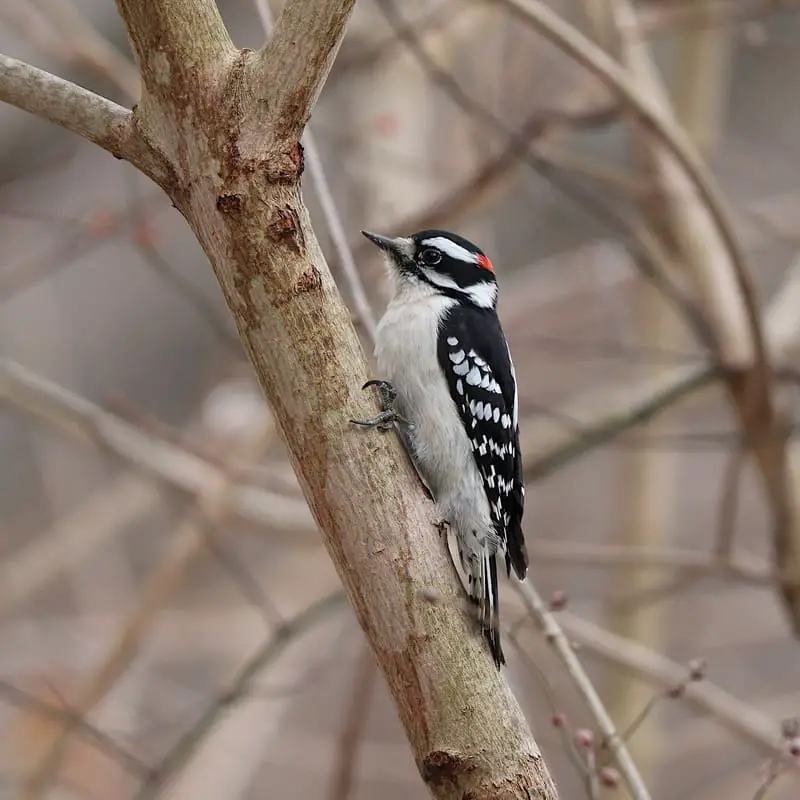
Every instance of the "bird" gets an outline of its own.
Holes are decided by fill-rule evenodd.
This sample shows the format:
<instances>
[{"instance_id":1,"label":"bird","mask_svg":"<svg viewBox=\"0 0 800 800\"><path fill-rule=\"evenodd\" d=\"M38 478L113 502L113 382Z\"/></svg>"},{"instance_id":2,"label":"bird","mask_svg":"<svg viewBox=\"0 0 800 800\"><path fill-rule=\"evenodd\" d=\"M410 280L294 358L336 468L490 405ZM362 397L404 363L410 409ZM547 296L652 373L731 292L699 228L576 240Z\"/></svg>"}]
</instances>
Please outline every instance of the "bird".
<instances>
[{"instance_id":1,"label":"bird","mask_svg":"<svg viewBox=\"0 0 800 800\"><path fill-rule=\"evenodd\" d=\"M392 294L375 334L375 357L380 378L367 381L363 388L377 387L383 411L369 420L351 420L360 426L397 431L417 471L432 496L442 520L454 535L465 590L476 609L477 620L498 670L505 662L500 633L498 582L498 560L504 558L508 577L512 569L519 580L525 580L529 562L522 526L525 492L519 436L519 405L516 376L510 350L497 313L498 286L493 263L479 247L457 234L441 230L425 230L406 237L390 237L362 230L362 234L381 250L388 267Z\"/></svg>"}]
</instances>

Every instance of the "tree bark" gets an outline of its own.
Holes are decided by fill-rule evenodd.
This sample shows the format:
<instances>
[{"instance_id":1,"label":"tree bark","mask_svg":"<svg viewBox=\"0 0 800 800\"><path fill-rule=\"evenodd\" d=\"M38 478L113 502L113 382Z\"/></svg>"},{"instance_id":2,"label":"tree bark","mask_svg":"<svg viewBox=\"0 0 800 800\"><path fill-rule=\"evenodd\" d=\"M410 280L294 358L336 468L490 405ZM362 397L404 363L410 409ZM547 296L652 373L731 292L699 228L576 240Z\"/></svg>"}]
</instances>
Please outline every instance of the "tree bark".
<instances>
[{"instance_id":1,"label":"tree bark","mask_svg":"<svg viewBox=\"0 0 800 800\"><path fill-rule=\"evenodd\" d=\"M461 590L435 526L435 514L394 436L356 430L347 420L372 415L378 406L360 387L370 375L357 336L314 236L299 187L304 164L300 137L340 44L354 0L288 0L272 37L259 53L234 48L212 0L117 0L142 74L143 96L131 119L118 115L136 142L136 165L159 183L192 228L212 264L245 349L272 408L305 495L361 625L385 675L423 778L434 797L445 799L556 798L556 790L516 700L463 609ZM85 135L92 127L70 121L62 108L57 115L28 108ZM16 102L6 89L8 77L0 61L0 99ZM425 594L433 592L445 601L432 604Z\"/></svg>"}]
</instances>

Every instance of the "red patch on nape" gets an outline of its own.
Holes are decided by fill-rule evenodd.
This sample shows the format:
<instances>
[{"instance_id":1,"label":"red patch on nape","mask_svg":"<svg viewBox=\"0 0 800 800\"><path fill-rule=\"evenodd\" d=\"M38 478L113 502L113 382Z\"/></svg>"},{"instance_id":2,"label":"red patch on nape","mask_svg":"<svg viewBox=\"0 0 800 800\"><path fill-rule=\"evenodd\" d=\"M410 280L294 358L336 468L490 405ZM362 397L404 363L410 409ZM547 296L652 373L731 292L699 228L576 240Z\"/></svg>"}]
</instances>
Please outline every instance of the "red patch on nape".
<instances>
[{"instance_id":1,"label":"red patch on nape","mask_svg":"<svg viewBox=\"0 0 800 800\"><path fill-rule=\"evenodd\" d=\"M488 257L484 255L479 255L477 260L478 265L486 269L491 272L494 272L494 268L492 263Z\"/></svg>"}]
</instances>

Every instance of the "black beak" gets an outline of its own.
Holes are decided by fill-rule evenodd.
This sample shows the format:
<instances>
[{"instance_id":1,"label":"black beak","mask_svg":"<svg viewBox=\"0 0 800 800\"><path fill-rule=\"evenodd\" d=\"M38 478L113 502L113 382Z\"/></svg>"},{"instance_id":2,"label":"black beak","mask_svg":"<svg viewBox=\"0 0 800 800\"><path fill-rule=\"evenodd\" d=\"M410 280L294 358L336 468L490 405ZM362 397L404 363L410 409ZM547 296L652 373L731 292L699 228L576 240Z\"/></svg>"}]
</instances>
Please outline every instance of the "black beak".
<instances>
[{"instance_id":1,"label":"black beak","mask_svg":"<svg viewBox=\"0 0 800 800\"><path fill-rule=\"evenodd\" d=\"M401 238L396 239L373 233L366 231L360 231L363 235L380 249L388 253L399 255L402 250L401 244L404 240Z\"/></svg>"}]
</instances>

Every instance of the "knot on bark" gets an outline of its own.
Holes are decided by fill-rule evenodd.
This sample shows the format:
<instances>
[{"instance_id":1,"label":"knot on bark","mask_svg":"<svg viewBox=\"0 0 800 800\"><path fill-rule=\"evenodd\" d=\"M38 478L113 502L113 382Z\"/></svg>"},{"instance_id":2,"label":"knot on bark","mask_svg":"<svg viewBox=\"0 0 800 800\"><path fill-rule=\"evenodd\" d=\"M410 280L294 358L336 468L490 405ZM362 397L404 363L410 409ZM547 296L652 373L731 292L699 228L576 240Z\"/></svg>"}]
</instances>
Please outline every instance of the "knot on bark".
<instances>
[{"instance_id":1,"label":"knot on bark","mask_svg":"<svg viewBox=\"0 0 800 800\"><path fill-rule=\"evenodd\" d=\"M322 287L321 275L318 269L311 264L300 276L295 283L293 289L293 294L296 296L302 294L317 291Z\"/></svg>"},{"instance_id":2,"label":"knot on bark","mask_svg":"<svg viewBox=\"0 0 800 800\"><path fill-rule=\"evenodd\" d=\"M425 782L434 788L445 785L464 787L468 782L465 778L475 771L476 767L471 758L461 753L457 753L440 750L436 750L429 753L423 761L421 773Z\"/></svg>"},{"instance_id":3,"label":"knot on bark","mask_svg":"<svg viewBox=\"0 0 800 800\"><path fill-rule=\"evenodd\" d=\"M270 154L266 164L266 176L269 183L284 185L297 183L304 172L304 151L301 143L298 141L293 144L287 144L286 148Z\"/></svg>"},{"instance_id":4,"label":"knot on bark","mask_svg":"<svg viewBox=\"0 0 800 800\"><path fill-rule=\"evenodd\" d=\"M216 204L217 210L224 214L237 214L241 212L243 205L243 199L241 195L234 193L223 193L217 196Z\"/></svg>"},{"instance_id":5,"label":"knot on bark","mask_svg":"<svg viewBox=\"0 0 800 800\"><path fill-rule=\"evenodd\" d=\"M305 242L298 214L291 206L286 205L278 208L272 213L267 233L269 237L273 242L289 247L294 253L301 255L305 249Z\"/></svg>"}]
</instances>

